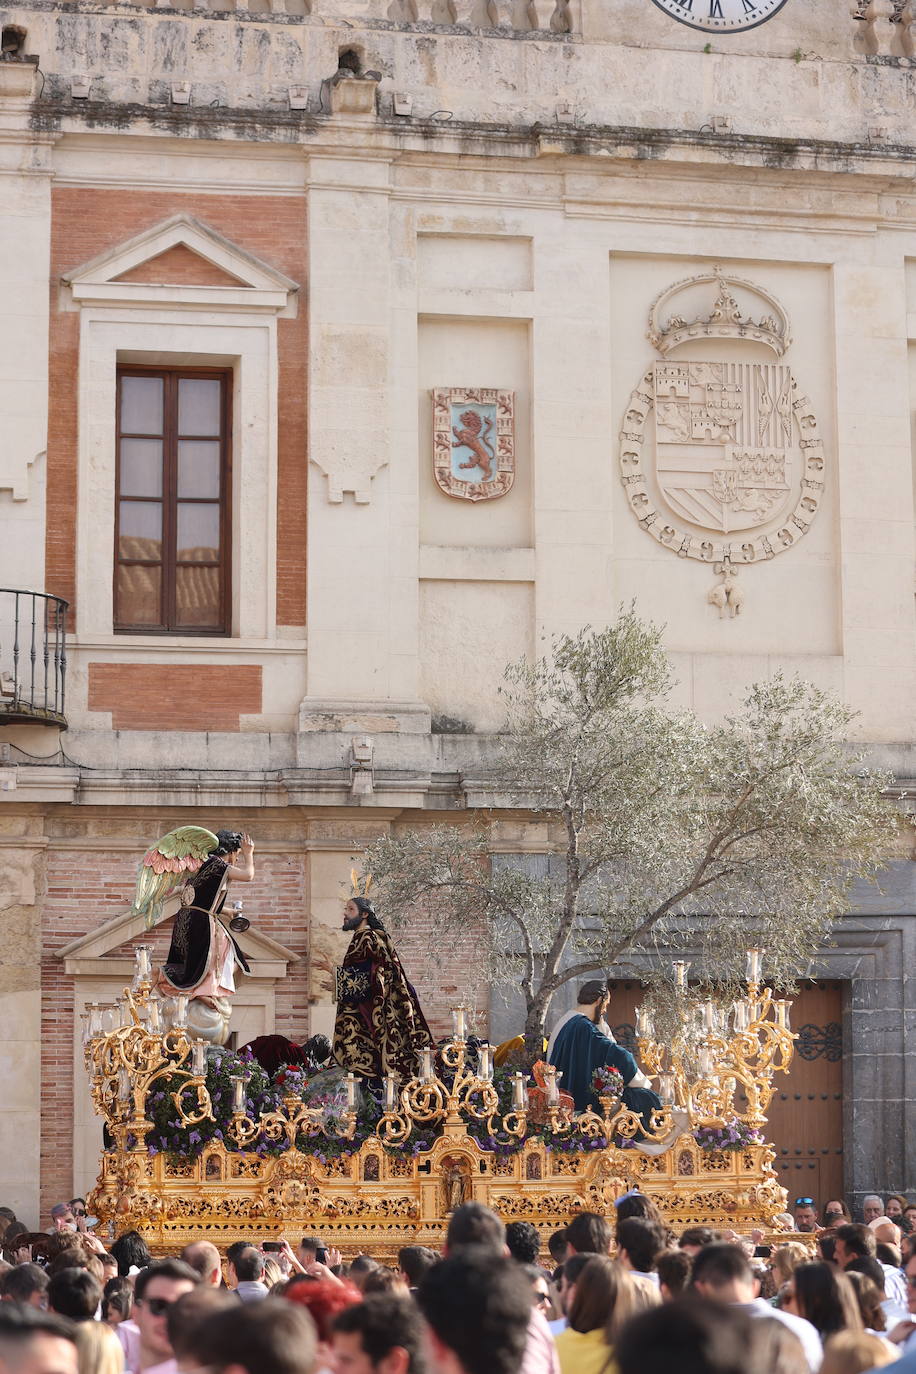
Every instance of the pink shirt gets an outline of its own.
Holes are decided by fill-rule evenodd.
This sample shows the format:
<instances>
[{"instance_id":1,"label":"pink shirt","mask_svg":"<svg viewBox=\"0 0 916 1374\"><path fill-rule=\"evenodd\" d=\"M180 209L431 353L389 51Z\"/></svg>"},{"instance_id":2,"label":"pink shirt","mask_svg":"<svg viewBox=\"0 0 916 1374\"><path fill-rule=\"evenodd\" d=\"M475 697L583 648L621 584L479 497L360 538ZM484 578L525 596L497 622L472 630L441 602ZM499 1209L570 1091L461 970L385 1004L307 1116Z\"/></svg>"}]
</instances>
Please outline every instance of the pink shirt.
<instances>
[{"instance_id":1,"label":"pink shirt","mask_svg":"<svg viewBox=\"0 0 916 1374\"><path fill-rule=\"evenodd\" d=\"M126 1320L118 1324L114 1329L124 1351L124 1363L126 1371L134 1371L139 1368L140 1352L140 1334L139 1329L134 1321Z\"/></svg>"},{"instance_id":2,"label":"pink shirt","mask_svg":"<svg viewBox=\"0 0 916 1374\"><path fill-rule=\"evenodd\" d=\"M528 1328L527 1340L519 1374L560 1374L560 1364L550 1329L544 1316L537 1308L533 1308Z\"/></svg>"}]
</instances>

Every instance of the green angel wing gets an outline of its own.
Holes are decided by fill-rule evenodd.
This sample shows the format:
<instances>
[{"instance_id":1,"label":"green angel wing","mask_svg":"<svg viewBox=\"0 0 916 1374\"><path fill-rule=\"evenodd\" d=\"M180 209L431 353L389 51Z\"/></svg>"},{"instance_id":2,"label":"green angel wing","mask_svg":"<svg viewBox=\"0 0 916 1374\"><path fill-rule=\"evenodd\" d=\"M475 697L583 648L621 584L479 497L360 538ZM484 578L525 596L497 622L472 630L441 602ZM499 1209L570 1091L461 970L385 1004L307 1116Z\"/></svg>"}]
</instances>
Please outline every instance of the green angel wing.
<instances>
[{"instance_id":1,"label":"green angel wing","mask_svg":"<svg viewBox=\"0 0 916 1374\"><path fill-rule=\"evenodd\" d=\"M174 889L185 881L188 874L198 870L206 858L219 844L217 836L204 827L187 825L169 832L147 851L138 869L137 886L132 909L143 914L146 929L150 929L159 919L163 902Z\"/></svg>"}]
</instances>

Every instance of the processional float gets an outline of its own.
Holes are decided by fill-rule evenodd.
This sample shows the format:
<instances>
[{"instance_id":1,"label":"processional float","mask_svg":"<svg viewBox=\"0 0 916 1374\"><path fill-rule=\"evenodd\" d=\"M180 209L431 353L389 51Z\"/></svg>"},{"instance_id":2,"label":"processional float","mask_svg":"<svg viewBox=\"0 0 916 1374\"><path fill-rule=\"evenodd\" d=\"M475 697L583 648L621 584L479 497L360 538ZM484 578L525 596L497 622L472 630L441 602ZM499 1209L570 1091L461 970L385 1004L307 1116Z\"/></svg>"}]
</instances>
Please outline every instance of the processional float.
<instances>
[{"instance_id":1,"label":"processional float","mask_svg":"<svg viewBox=\"0 0 916 1374\"><path fill-rule=\"evenodd\" d=\"M545 1238L581 1209L607 1212L622 1193L635 1186L653 1197L672 1227L700 1224L769 1231L787 1202L773 1170L774 1150L763 1137L775 1073L788 1071L794 1052L788 1005L761 982L759 950L748 951L746 994L727 1006L695 1000L687 984L687 963L676 963L670 988L676 1030L657 1040L649 1008L637 1012L638 1055L644 1072L655 1080L663 1105L645 1122L623 1105L612 1073L597 1085L600 1111L573 1112L551 1065L535 1064L536 1088L524 1071L494 1070L493 1048L468 1037L466 1008L453 1009L451 1037L423 1053L418 1076L402 1084L389 1075L376 1099L353 1074L337 1075L337 1093L315 1092L320 1080L297 1069L280 1070L261 1100L253 1100L245 1061L193 1038L187 1026L187 998L160 999L154 990L149 946L138 946L135 981L113 1007L90 1006L84 1021L85 1056L95 1110L104 1119L106 1146L90 1207L111 1230L139 1229L153 1251L174 1251L191 1239L206 1237L219 1244L313 1232L348 1255L365 1250L384 1260L406 1244L440 1245L449 1212L464 1200L478 1199L509 1220L530 1220ZM156 1136L164 1112L175 1135Z\"/></svg>"}]
</instances>

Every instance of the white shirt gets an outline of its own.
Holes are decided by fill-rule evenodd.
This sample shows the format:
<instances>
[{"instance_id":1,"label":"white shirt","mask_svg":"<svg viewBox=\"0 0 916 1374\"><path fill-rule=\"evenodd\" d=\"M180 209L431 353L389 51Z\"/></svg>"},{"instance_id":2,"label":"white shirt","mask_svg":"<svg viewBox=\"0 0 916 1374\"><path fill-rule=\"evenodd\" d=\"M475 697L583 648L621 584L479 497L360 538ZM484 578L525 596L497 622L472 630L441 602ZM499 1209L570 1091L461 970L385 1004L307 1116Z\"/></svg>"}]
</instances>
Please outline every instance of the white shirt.
<instances>
[{"instance_id":1,"label":"white shirt","mask_svg":"<svg viewBox=\"0 0 916 1374\"><path fill-rule=\"evenodd\" d=\"M782 1322L797 1336L802 1346L812 1374L816 1374L820 1367L823 1356L823 1349L820 1337L814 1326L805 1319L773 1307L763 1299L758 1298L751 1302L735 1304L753 1318L770 1317Z\"/></svg>"},{"instance_id":2,"label":"white shirt","mask_svg":"<svg viewBox=\"0 0 916 1374\"><path fill-rule=\"evenodd\" d=\"M885 1277L885 1297L903 1311L901 1319L905 1319L909 1314L908 1309L908 1297L906 1281L902 1270L891 1265L882 1264Z\"/></svg>"}]
</instances>

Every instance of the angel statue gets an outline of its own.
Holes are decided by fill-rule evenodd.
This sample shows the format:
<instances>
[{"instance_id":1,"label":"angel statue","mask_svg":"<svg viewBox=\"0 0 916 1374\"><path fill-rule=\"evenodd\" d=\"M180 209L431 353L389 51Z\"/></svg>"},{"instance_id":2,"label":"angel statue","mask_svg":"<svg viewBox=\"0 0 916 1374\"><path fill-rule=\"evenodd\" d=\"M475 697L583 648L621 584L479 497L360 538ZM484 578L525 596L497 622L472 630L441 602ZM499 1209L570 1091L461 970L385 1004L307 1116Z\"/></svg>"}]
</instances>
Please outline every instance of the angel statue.
<instances>
[{"instance_id":1,"label":"angel statue","mask_svg":"<svg viewBox=\"0 0 916 1374\"><path fill-rule=\"evenodd\" d=\"M147 852L140 865L133 910L143 914L148 929L160 920L163 902L180 886L180 905L166 961L159 971L155 985L161 996L188 995L188 1026L192 1034L219 1046L228 1039L236 966L249 973L248 965L231 932L247 928L248 922L238 917L226 924L221 918L229 881L251 882L254 877L254 845L249 835L226 830L214 833L200 826L182 826L168 833Z\"/></svg>"}]
</instances>

